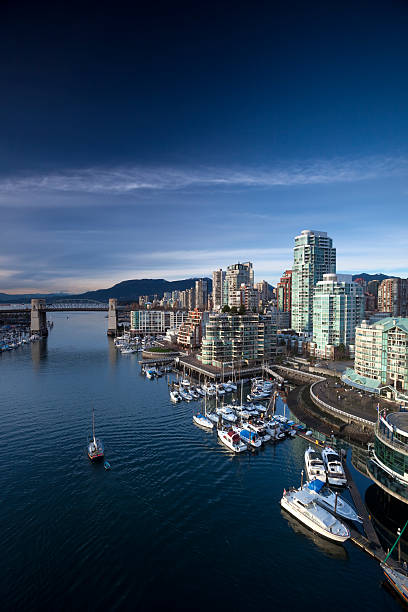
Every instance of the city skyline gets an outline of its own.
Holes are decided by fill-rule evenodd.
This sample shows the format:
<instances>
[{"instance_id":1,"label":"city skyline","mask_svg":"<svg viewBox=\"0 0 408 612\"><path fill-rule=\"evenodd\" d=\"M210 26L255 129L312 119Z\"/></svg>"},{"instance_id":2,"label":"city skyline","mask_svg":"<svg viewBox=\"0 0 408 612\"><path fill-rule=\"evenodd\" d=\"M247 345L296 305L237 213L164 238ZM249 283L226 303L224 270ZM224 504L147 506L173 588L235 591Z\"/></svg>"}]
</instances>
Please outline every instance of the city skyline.
<instances>
[{"instance_id":1,"label":"city skyline","mask_svg":"<svg viewBox=\"0 0 408 612\"><path fill-rule=\"evenodd\" d=\"M268 6L218 6L216 15L191 6L136 7L125 14L97 14L83 6L80 14L39 9L28 3L23 11L9 2L0 26L0 73L6 86L0 104L0 207L2 234L0 253L0 292L77 292L111 286L125 279L202 277L235 261L253 261L256 278L276 285L283 271L291 268L294 237L304 229L324 230L332 237L338 252L338 273L381 273L407 277L408 166L407 123L408 92L405 79L408 13L402 4L365 3L360 1L340 7L278 3Z\"/></svg>"}]
</instances>

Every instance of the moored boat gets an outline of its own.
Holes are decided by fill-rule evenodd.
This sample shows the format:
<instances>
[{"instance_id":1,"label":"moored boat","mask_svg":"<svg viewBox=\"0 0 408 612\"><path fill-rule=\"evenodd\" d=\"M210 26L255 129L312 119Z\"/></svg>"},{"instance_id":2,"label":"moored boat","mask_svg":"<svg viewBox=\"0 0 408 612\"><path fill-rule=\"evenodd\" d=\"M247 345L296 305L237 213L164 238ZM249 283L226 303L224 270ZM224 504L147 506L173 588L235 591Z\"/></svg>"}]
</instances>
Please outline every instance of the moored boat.
<instances>
[{"instance_id":1,"label":"moored boat","mask_svg":"<svg viewBox=\"0 0 408 612\"><path fill-rule=\"evenodd\" d=\"M336 486L345 486L347 483L347 479L339 456L337 452L330 447L325 447L322 452L322 456L327 476L327 481L329 485Z\"/></svg>"},{"instance_id":2,"label":"moored boat","mask_svg":"<svg viewBox=\"0 0 408 612\"><path fill-rule=\"evenodd\" d=\"M235 432L231 429L231 430L226 431L219 429L218 432L218 437L223 444L228 448L234 452L238 453L239 452L243 452L247 450L247 445L242 442L239 434Z\"/></svg>"},{"instance_id":3,"label":"moored boat","mask_svg":"<svg viewBox=\"0 0 408 612\"><path fill-rule=\"evenodd\" d=\"M347 527L330 513L315 502L313 496L308 492L304 490L299 491L296 490L292 491L284 491L281 501L281 506L301 522L315 532L326 538L340 543L344 542L350 537L350 533Z\"/></svg>"},{"instance_id":4,"label":"moored boat","mask_svg":"<svg viewBox=\"0 0 408 612\"><path fill-rule=\"evenodd\" d=\"M309 446L305 453L305 464L306 472L308 480L312 481L316 478L326 484L326 472L324 464L321 455L311 447Z\"/></svg>"},{"instance_id":5,"label":"moored boat","mask_svg":"<svg viewBox=\"0 0 408 612\"><path fill-rule=\"evenodd\" d=\"M347 520L361 523L362 519L358 515L354 508L337 493L333 492L325 483L320 480L316 479L303 485L302 490L305 490L314 497L315 501L321 506Z\"/></svg>"}]
</instances>

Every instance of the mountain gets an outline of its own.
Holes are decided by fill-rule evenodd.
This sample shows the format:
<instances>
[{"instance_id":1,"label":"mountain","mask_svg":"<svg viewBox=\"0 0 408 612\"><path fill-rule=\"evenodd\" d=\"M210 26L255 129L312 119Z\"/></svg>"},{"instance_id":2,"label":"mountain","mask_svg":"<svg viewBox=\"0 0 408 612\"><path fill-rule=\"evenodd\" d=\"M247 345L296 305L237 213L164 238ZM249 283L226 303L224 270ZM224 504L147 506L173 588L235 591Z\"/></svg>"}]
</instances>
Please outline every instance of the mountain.
<instances>
[{"instance_id":1,"label":"mountain","mask_svg":"<svg viewBox=\"0 0 408 612\"><path fill-rule=\"evenodd\" d=\"M111 298L116 298L119 300L128 302L136 300L142 295L152 296L156 294L161 298L165 292L179 291L195 287L195 281L200 279L192 278L175 281L167 281L163 279L149 279L127 280L119 283L110 288L91 291L74 296L83 299L94 299L98 301L105 301ZM212 280L207 277L208 289L210 292L212 288Z\"/></svg>"},{"instance_id":2,"label":"mountain","mask_svg":"<svg viewBox=\"0 0 408 612\"><path fill-rule=\"evenodd\" d=\"M381 282L386 279L389 278L396 278L396 276L392 276L383 274L382 273L374 274L363 273L359 274L356 274L352 276L353 280L357 278L361 278L368 282L372 280L378 280Z\"/></svg>"}]
</instances>

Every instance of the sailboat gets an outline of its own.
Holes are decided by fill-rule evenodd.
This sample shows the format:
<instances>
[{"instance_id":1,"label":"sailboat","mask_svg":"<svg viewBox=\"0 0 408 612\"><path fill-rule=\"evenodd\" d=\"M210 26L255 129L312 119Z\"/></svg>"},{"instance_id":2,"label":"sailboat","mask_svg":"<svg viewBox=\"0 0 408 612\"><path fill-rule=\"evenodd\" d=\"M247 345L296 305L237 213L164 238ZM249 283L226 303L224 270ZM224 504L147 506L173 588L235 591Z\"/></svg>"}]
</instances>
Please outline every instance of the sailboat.
<instances>
[{"instance_id":1,"label":"sailboat","mask_svg":"<svg viewBox=\"0 0 408 612\"><path fill-rule=\"evenodd\" d=\"M89 442L87 450L89 459L94 462L103 459L104 455L104 448L103 444L101 440L95 437L95 426L94 411L94 407L92 410L92 429L93 439Z\"/></svg>"},{"instance_id":2,"label":"sailboat","mask_svg":"<svg viewBox=\"0 0 408 612\"><path fill-rule=\"evenodd\" d=\"M195 424L208 429L213 429L214 425L214 424L207 416L206 406L207 400L207 396L205 396L204 405L204 415L200 413L197 413L199 414L193 416L193 421Z\"/></svg>"},{"instance_id":3,"label":"sailboat","mask_svg":"<svg viewBox=\"0 0 408 612\"><path fill-rule=\"evenodd\" d=\"M405 569L401 567L397 569L389 565L387 561L402 535L408 524L408 520L398 536L392 547L382 563L380 565L388 582L391 586L400 596L408 604L408 573Z\"/></svg>"}]
</instances>

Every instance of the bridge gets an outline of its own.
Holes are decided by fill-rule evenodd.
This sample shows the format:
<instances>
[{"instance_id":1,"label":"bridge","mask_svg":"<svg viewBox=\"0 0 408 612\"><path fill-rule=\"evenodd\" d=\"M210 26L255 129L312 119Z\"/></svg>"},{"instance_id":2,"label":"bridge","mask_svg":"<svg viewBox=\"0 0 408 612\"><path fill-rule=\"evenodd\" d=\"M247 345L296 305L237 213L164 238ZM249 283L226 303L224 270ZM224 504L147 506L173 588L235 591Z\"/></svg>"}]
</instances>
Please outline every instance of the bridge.
<instances>
[{"instance_id":1,"label":"bridge","mask_svg":"<svg viewBox=\"0 0 408 612\"><path fill-rule=\"evenodd\" d=\"M66 300L57 301L48 304L44 298L31 299L31 304L0 304L0 311L8 313L23 312L31 313L31 333L46 336L48 333L46 317L46 312L108 312L108 335L115 335L117 328L117 312L129 310L127 306L118 306L116 298L110 298L109 303L105 303L88 300Z\"/></svg>"}]
</instances>

